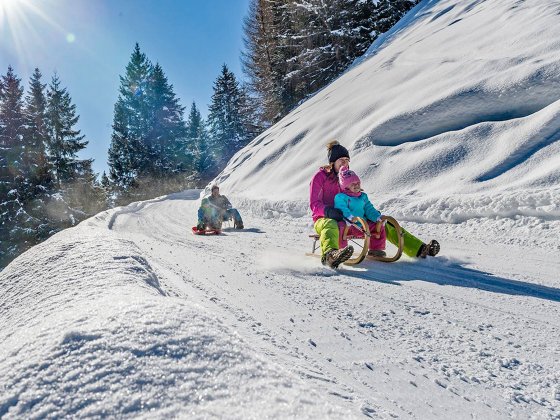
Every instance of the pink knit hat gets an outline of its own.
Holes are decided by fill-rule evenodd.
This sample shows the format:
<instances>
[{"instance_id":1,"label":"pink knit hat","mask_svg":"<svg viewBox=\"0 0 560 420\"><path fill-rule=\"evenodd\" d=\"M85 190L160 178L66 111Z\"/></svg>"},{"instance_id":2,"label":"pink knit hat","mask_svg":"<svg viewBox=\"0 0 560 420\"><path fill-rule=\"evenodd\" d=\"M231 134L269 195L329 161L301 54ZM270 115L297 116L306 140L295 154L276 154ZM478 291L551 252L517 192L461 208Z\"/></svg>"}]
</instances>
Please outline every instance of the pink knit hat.
<instances>
[{"instance_id":1,"label":"pink knit hat","mask_svg":"<svg viewBox=\"0 0 560 420\"><path fill-rule=\"evenodd\" d=\"M361 182L360 179L355 172L354 172L347 167L344 166L340 168L339 173L339 182L340 186L343 191L351 184L355 182Z\"/></svg>"}]
</instances>

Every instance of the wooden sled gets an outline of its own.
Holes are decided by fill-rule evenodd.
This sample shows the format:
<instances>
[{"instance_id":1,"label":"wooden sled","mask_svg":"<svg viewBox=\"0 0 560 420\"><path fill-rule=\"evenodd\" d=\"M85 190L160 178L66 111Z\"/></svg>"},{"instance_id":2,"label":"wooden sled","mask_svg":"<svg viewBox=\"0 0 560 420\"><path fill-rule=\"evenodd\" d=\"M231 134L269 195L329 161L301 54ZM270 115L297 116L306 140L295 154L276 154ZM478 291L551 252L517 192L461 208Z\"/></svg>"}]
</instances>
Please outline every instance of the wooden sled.
<instances>
[{"instance_id":1,"label":"wooden sled","mask_svg":"<svg viewBox=\"0 0 560 420\"><path fill-rule=\"evenodd\" d=\"M356 265L361 263L364 259L385 262L393 262L398 260L402 255L404 244L402 229L398 222L392 216L382 216L381 219L395 228L398 238L398 244L396 252L393 256L377 257L367 255L369 250L369 240L371 235L368 225L364 219L358 218L359 223L353 223L350 225L346 225L345 229L343 233L343 238L349 242L353 243L355 250L354 255L343 263L347 265ZM305 255L321 257L321 255L315 251L320 248L320 245L316 245L319 239L319 234L312 234L308 236L313 239L312 252ZM363 234L355 235L349 235L348 233L350 226L354 226L360 230Z\"/></svg>"}]
</instances>

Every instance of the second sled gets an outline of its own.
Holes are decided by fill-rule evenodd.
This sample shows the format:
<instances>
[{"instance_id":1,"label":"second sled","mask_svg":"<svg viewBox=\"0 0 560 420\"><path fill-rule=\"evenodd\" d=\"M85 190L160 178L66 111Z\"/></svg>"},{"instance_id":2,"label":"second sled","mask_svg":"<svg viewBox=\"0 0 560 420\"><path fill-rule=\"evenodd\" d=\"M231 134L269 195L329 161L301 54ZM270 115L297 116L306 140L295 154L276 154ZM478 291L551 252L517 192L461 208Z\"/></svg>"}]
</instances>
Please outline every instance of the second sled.
<instances>
[{"instance_id":1,"label":"second sled","mask_svg":"<svg viewBox=\"0 0 560 420\"><path fill-rule=\"evenodd\" d=\"M193 226L191 230L194 235L217 235L221 234L221 229L212 229L198 230L196 226Z\"/></svg>"}]
</instances>

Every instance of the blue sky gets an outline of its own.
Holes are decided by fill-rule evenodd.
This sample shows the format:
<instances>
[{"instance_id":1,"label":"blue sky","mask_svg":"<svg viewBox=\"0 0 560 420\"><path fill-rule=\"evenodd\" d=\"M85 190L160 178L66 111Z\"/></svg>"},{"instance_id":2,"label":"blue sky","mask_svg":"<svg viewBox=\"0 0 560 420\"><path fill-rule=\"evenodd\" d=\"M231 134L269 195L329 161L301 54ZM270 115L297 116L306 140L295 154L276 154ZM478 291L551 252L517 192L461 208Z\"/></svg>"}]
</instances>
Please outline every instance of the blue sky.
<instances>
[{"instance_id":1,"label":"blue sky","mask_svg":"<svg viewBox=\"0 0 560 420\"><path fill-rule=\"evenodd\" d=\"M241 79L240 53L243 47L242 22L247 13L249 0L0 0L0 73L4 75L11 64L27 91L29 77L36 66L43 72L43 82L49 82L55 70L77 106L80 119L78 127L90 142L81 156L95 159L94 170L99 173L107 169L107 152L110 142L113 108L118 95L119 75L123 75L136 41L151 61L160 63L187 113L193 100L205 117L212 93L212 86L224 63Z\"/></svg>"}]
</instances>

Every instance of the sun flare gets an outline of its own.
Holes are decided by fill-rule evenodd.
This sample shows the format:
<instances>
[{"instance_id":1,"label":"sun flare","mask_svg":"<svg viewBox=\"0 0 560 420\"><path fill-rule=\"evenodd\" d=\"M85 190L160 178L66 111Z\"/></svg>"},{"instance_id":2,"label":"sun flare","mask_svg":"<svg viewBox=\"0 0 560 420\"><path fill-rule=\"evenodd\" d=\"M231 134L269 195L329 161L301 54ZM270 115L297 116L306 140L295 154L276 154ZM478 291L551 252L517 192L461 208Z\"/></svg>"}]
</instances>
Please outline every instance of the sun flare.
<instances>
[{"instance_id":1,"label":"sun flare","mask_svg":"<svg viewBox=\"0 0 560 420\"><path fill-rule=\"evenodd\" d=\"M14 15L18 13L18 9L26 2L23 0L0 0L0 24L5 24L8 19Z\"/></svg>"},{"instance_id":2,"label":"sun flare","mask_svg":"<svg viewBox=\"0 0 560 420\"><path fill-rule=\"evenodd\" d=\"M0 0L0 35L2 39L13 44L16 49L16 53L20 56L25 56L24 46L26 27L27 23L26 15L27 1L23 0Z\"/></svg>"},{"instance_id":3,"label":"sun flare","mask_svg":"<svg viewBox=\"0 0 560 420\"><path fill-rule=\"evenodd\" d=\"M67 31L59 24L54 20L52 14L54 4L52 0L0 0L0 38L13 45L12 52L21 62L31 65L35 60L32 56L32 50L36 50L37 46L45 45L45 43L52 42L54 38L45 34L50 33L58 34L61 39L66 39L68 43L74 42L74 36ZM68 40L69 34L73 40Z\"/></svg>"}]
</instances>

